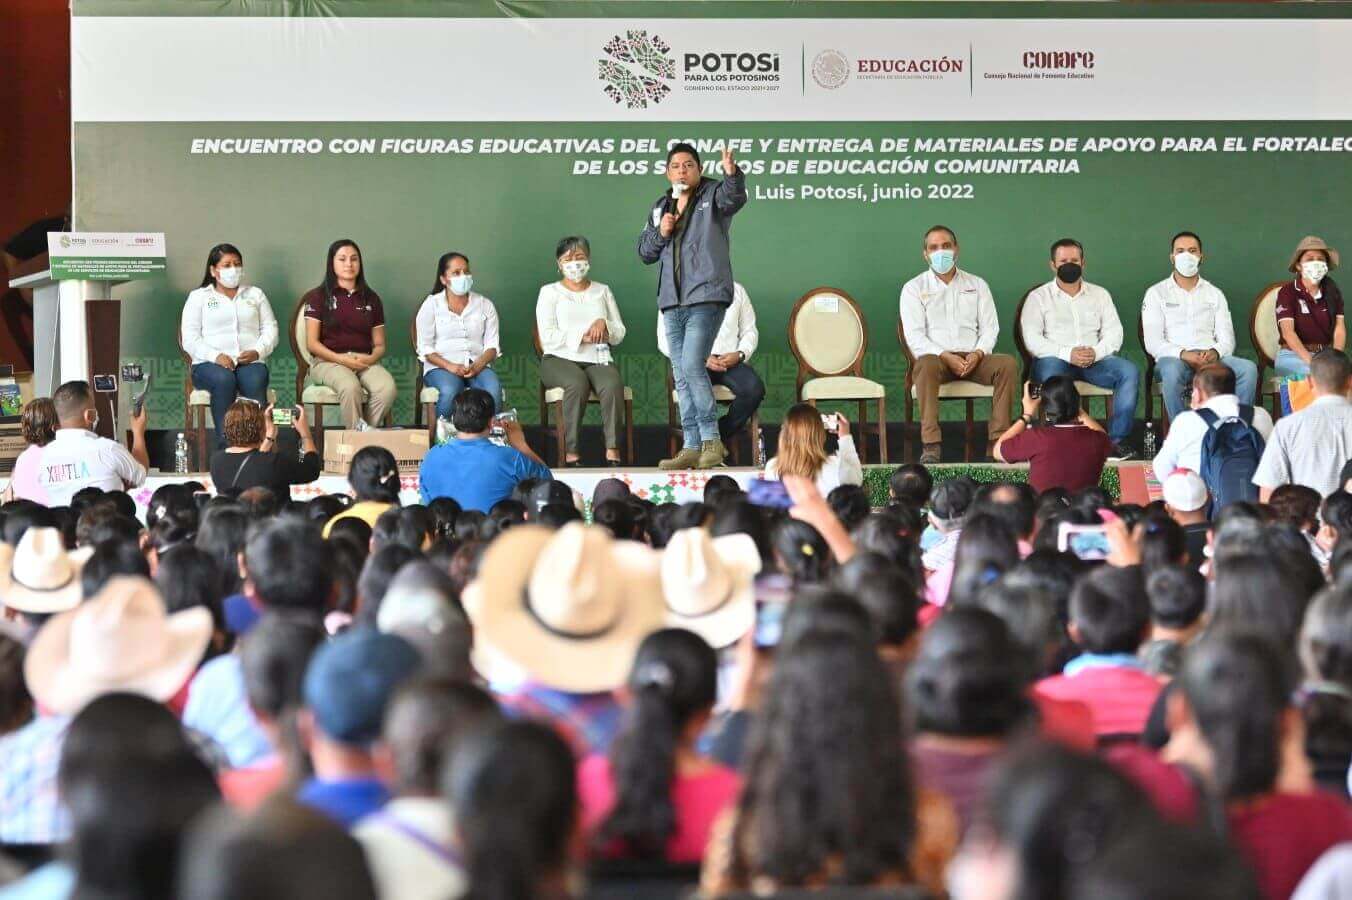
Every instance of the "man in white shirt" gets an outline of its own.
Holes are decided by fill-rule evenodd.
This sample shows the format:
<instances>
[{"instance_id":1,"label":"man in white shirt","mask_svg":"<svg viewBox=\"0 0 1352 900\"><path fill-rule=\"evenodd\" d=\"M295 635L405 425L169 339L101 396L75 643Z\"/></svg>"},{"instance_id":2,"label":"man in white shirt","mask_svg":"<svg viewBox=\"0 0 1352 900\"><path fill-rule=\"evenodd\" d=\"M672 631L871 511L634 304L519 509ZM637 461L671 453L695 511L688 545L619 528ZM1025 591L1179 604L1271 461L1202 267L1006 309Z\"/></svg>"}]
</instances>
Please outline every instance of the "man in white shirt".
<instances>
[{"instance_id":1,"label":"man in white shirt","mask_svg":"<svg viewBox=\"0 0 1352 900\"><path fill-rule=\"evenodd\" d=\"M1250 405L1236 394L1236 373L1229 367L1215 362L1201 368L1192 377L1193 389L1191 410L1185 410L1172 419L1169 431L1153 462L1154 475L1162 484L1175 470L1185 470L1200 474L1201 464L1201 448L1209 427L1197 410L1211 410L1220 420L1239 417L1241 404ZM1262 407L1253 407L1252 426L1267 443L1273 429L1272 417Z\"/></svg>"},{"instance_id":2,"label":"man in white shirt","mask_svg":"<svg viewBox=\"0 0 1352 900\"><path fill-rule=\"evenodd\" d=\"M1020 327L1025 346L1035 359L1030 379L1038 385L1054 375L1066 375L1113 391L1113 413L1108 423L1108 434L1116 449L1112 459L1123 460L1135 456L1124 444L1131 431L1138 394L1139 370L1133 363L1116 355L1122 344L1123 328L1108 290L1083 280L1084 251L1080 241L1064 237L1051 246L1050 267L1055 274L1054 279L1030 292L1022 312Z\"/></svg>"},{"instance_id":3,"label":"man in white shirt","mask_svg":"<svg viewBox=\"0 0 1352 900\"><path fill-rule=\"evenodd\" d=\"M39 481L46 491L50 506L67 506L77 491L93 486L106 491L124 490L144 483L149 465L145 439L147 417L145 407L130 420L133 442L130 453L118 442L101 437L94 432L99 419L90 385L84 381L71 381L60 386L52 397L59 423L54 440L44 448L40 464Z\"/></svg>"},{"instance_id":4,"label":"man in white shirt","mask_svg":"<svg viewBox=\"0 0 1352 900\"><path fill-rule=\"evenodd\" d=\"M1201 239L1194 233L1185 231L1173 236L1170 254L1173 270L1169 277L1151 286L1144 295L1141 318L1145 350L1154 358L1161 383L1163 401L1170 420L1176 419L1185 409L1184 396L1194 372L1206 365L1219 362L1234 371L1237 383L1235 393L1243 404L1254 404L1258 373L1254 362L1233 356L1235 336L1227 299L1221 290L1198 274L1203 257Z\"/></svg>"},{"instance_id":5,"label":"man in white shirt","mask_svg":"<svg viewBox=\"0 0 1352 900\"><path fill-rule=\"evenodd\" d=\"M932 464L940 462L941 437L938 396L940 386L957 379L995 387L988 429L988 446L1009 428L1015 386L1018 382L1017 365L1012 356L992 353L999 333L999 323L992 295L985 280L958 268L958 240L951 228L938 224L927 231L922 240L922 254L929 268L903 285L900 297L900 315L908 347L915 358L914 384L919 402L923 448L919 463Z\"/></svg>"},{"instance_id":6,"label":"man in white shirt","mask_svg":"<svg viewBox=\"0 0 1352 900\"><path fill-rule=\"evenodd\" d=\"M1347 398L1352 386L1352 363L1343 352L1327 347L1311 359L1310 378L1315 398L1311 405L1278 421L1254 475L1253 483L1259 487L1259 500L1266 503L1275 488L1287 484L1301 484L1318 491L1321 497L1326 497L1342 487L1340 476L1343 466L1352 458L1352 405Z\"/></svg>"},{"instance_id":7,"label":"man in white shirt","mask_svg":"<svg viewBox=\"0 0 1352 900\"><path fill-rule=\"evenodd\" d=\"M745 288L739 282L734 282L733 301L725 314L706 364L712 384L726 386L736 397L718 422L720 437L724 445L745 428L765 398L765 385L748 363L759 343L755 312ZM664 356L670 356L663 312L659 310L657 329L658 348Z\"/></svg>"}]
</instances>

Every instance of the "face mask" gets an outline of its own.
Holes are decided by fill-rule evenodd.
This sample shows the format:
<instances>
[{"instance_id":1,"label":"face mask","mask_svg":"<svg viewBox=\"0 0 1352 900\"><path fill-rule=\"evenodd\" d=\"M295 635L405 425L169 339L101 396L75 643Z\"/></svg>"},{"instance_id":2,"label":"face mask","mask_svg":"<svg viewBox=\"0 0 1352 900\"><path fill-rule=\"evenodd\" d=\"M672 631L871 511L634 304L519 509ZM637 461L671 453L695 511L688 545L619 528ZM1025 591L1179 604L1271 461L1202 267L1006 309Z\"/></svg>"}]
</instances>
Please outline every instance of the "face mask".
<instances>
[{"instance_id":1,"label":"face mask","mask_svg":"<svg viewBox=\"0 0 1352 900\"><path fill-rule=\"evenodd\" d=\"M1316 283L1321 282L1328 272L1328 264L1320 260L1311 260L1301 263L1300 267L1303 277L1308 280Z\"/></svg>"},{"instance_id":2,"label":"face mask","mask_svg":"<svg viewBox=\"0 0 1352 900\"><path fill-rule=\"evenodd\" d=\"M1082 275L1082 267L1076 263L1068 262L1059 266L1056 271L1057 278L1062 282L1068 284L1073 284L1079 281Z\"/></svg>"},{"instance_id":3,"label":"face mask","mask_svg":"<svg viewBox=\"0 0 1352 900\"><path fill-rule=\"evenodd\" d=\"M218 268L218 280L221 286L230 289L237 288L241 282L242 276L242 267L226 267Z\"/></svg>"},{"instance_id":4,"label":"face mask","mask_svg":"<svg viewBox=\"0 0 1352 900\"><path fill-rule=\"evenodd\" d=\"M932 251L929 256L929 263L934 272L941 275L946 274L953 269L955 262L955 254L952 250L940 249L941 250Z\"/></svg>"},{"instance_id":5,"label":"face mask","mask_svg":"<svg viewBox=\"0 0 1352 900\"><path fill-rule=\"evenodd\" d=\"M95 411L92 420L87 426L89 431L97 431L100 419L97 411Z\"/></svg>"},{"instance_id":6,"label":"face mask","mask_svg":"<svg viewBox=\"0 0 1352 900\"><path fill-rule=\"evenodd\" d=\"M562 263L561 268L566 278L575 282L581 281L588 274L590 267L589 261L585 260L574 260Z\"/></svg>"},{"instance_id":7,"label":"face mask","mask_svg":"<svg viewBox=\"0 0 1352 900\"><path fill-rule=\"evenodd\" d=\"M1186 278L1192 277L1196 275L1199 269L1200 263L1200 258L1192 253L1186 252L1180 252L1174 256L1174 264L1176 269L1179 274Z\"/></svg>"},{"instance_id":8,"label":"face mask","mask_svg":"<svg viewBox=\"0 0 1352 900\"><path fill-rule=\"evenodd\" d=\"M473 282L473 277L469 274L460 274L458 275L452 275L449 280L449 286L452 293L461 296L469 294L472 288Z\"/></svg>"}]
</instances>

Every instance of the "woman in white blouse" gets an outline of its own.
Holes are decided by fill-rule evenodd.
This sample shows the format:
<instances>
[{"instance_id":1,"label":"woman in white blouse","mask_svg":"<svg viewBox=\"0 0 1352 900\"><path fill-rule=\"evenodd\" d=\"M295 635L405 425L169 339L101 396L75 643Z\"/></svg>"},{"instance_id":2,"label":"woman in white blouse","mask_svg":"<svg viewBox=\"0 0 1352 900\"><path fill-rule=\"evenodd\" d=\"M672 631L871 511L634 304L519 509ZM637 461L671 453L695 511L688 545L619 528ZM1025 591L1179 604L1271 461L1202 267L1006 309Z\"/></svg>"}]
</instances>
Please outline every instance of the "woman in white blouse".
<instances>
[{"instance_id":1,"label":"woman in white blouse","mask_svg":"<svg viewBox=\"0 0 1352 900\"><path fill-rule=\"evenodd\" d=\"M266 295L256 286L243 284L243 254L233 245L223 242L210 250L201 286L188 295L181 319L181 345L191 358L191 377L194 388L209 391L218 447L224 448L223 425L227 409L239 395L266 405L269 377L266 361L278 343L278 325Z\"/></svg>"},{"instance_id":2,"label":"woman in white blouse","mask_svg":"<svg viewBox=\"0 0 1352 900\"><path fill-rule=\"evenodd\" d=\"M437 416L449 421L454 398L467 387L483 389L493 397L496 411L502 407L501 386L491 364L500 356L498 312L490 299L472 291L473 281L468 257L458 252L448 252L439 259L437 280L415 316L416 353L423 364L424 384L438 389Z\"/></svg>"},{"instance_id":3,"label":"woman in white blouse","mask_svg":"<svg viewBox=\"0 0 1352 900\"><path fill-rule=\"evenodd\" d=\"M614 364L610 348L624 340L625 328L610 287L589 279L590 247L585 237L566 237L556 246L556 261L562 276L560 280L541 287L537 301L536 322L542 353L540 377L546 387L564 389L563 414L565 429L565 466L578 465L581 422L590 393L594 390L601 403L607 465L619 466L619 432L624 400L624 386L618 369Z\"/></svg>"},{"instance_id":4,"label":"woman in white blouse","mask_svg":"<svg viewBox=\"0 0 1352 900\"><path fill-rule=\"evenodd\" d=\"M766 463L765 472L766 478L777 479L785 475L795 475L814 480L822 497L841 484L861 485L863 478L862 467L851 435L850 424L842 414L828 414L824 417L815 407L805 403L793 406L786 414L779 433L777 455ZM838 453L829 456L826 450L827 430L822 418L833 419L838 441Z\"/></svg>"}]
</instances>

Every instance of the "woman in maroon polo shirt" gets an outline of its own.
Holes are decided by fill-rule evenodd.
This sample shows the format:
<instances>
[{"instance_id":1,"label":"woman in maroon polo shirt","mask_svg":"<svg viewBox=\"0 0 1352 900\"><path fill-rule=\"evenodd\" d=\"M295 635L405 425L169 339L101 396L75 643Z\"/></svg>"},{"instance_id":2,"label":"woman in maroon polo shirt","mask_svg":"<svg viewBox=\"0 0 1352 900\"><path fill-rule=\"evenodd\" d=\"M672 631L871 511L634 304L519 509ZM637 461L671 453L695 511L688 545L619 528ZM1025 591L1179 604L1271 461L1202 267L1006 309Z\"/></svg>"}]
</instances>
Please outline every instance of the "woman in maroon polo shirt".
<instances>
[{"instance_id":1,"label":"woman in maroon polo shirt","mask_svg":"<svg viewBox=\"0 0 1352 900\"><path fill-rule=\"evenodd\" d=\"M1306 236L1297 247L1287 268L1298 277L1282 286L1277 297L1275 311L1281 342L1273 367L1279 376L1308 376L1310 360L1318 351L1330 346L1341 351L1345 349L1346 343L1343 302L1339 287L1326 273L1338 266L1340 255L1323 240L1315 236Z\"/></svg>"},{"instance_id":2,"label":"woman in maroon polo shirt","mask_svg":"<svg viewBox=\"0 0 1352 900\"><path fill-rule=\"evenodd\" d=\"M366 284L359 247L351 239L340 239L329 247L324 282L304 295L307 347L314 361L309 371L309 381L331 388L337 393L344 427L361 429L381 425L398 392L393 378L379 362L386 352L385 321L381 297Z\"/></svg>"},{"instance_id":3,"label":"woman in maroon polo shirt","mask_svg":"<svg viewBox=\"0 0 1352 900\"><path fill-rule=\"evenodd\" d=\"M1043 383L1040 399L1031 397L1030 385L1025 385L1022 416L997 441L993 452L998 461L1008 463L1029 462L1029 482L1039 494L1056 487L1072 493L1098 485L1104 464L1113 451L1113 445L1100 425L1082 409L1081 398L1071 376L1054 376ZM1031 427L1040 416L1044 422L1037 427Z\"/></svg>"}]
</instances>

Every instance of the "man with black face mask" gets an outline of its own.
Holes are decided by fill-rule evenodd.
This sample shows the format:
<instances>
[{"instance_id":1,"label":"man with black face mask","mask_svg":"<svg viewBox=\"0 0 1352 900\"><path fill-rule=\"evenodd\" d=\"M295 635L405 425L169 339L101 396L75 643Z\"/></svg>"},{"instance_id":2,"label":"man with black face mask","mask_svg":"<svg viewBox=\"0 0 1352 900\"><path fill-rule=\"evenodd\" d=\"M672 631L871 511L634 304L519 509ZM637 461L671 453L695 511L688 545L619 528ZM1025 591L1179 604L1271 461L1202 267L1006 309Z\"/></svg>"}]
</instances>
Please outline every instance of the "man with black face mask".
<instances>
[{"instance_id":1,"label":"man with black face mask","mask_svg":"<svg viewBox=\"0 0 1352 900\"><path fill-rule=\"evenodd\" d=\"M1037 385L1058 374L1113 390L1113 411L1107 430L1116 450L1111 458L1125 461L1136 454L1124 444L1131 431L1138 394L1139 371L1136 365L1117 355L1123 341L1123 328L1108 290L1083 280L1084 252L1079 241L1065 237L1051 245L1050 266L1055 278L1029 292L1019 324L1025 346L1034 359L1030 380Z\"/></svg>"}]
</instances>

